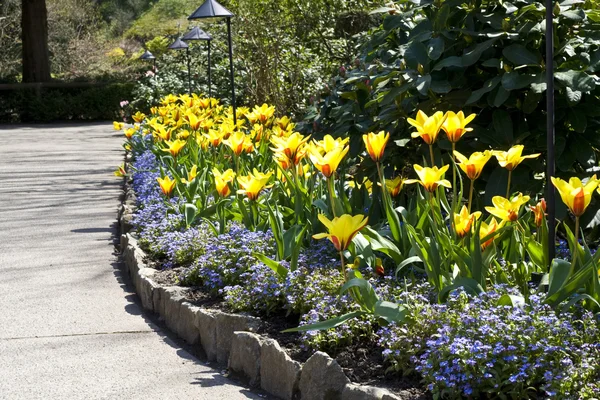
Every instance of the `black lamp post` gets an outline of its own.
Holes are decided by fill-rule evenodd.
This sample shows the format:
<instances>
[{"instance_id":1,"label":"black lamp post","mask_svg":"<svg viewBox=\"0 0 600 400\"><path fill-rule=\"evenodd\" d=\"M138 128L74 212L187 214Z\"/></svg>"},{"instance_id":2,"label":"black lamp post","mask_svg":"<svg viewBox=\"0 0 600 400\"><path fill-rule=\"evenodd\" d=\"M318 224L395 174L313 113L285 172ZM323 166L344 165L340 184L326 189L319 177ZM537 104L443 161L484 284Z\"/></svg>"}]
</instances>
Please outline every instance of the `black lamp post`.
<instances>
[{"instance_id":1,"label":"black lamp post","mask_svg":"<svg viewBox=\"0 0 600 400\"><path fill-rule=\"evenodd\" d=\"M212 38L209 34L198 27L194 27L181 38L186 41L197 40L203 40L207 42L208 62L208 85L209 97L213 98L212 97L211 72L211 42Z\"/></svg>"},{"instance_id":2,"label":"black lamp post","mask_svg":"<svg viewBox=\"0 0 600 400\"><path fill-rule=\"evenodd\" d=\"M229 51L230 71L230 78L231 90L232 104L234 123L235 125L237 122L236 113L234 77L232 47L231 30L231 17L235 15L215 0L206 0L193 14L188 17L189 20L211 18L226 18L227 26Z\"/></svg>"},{"instance_id":3,"label":"black lamp post","mask_svg":"<svg viewBox=\"0 0 600 400\"><path fill-rule=\"evenodd\" d=\"M156 58L150 51L146 50L140 57L141 60L153 60L153 65L155 71L156 68Z\"/></svg>"},{"instance_id":4,"label":"black lamp post","mask_svg":"<svg viewBox=\"0 0 600 400\"><path fill-rule=\"evenodd\" d=\"M190 64L190 60L189 45L179 38L177 38L175 42L168 46L169 49L174 50L180 50L185 49L186 51L187 66L188 88L188 93L191 94L191 87Z\"/></svg>"},{"instance_id":5,"label":"black lamp post","mask_svg":"<svg viewBox=\"0 0 600 400\"><path fill-rule=\"evenodd\" d=\"M548 221L548 253L550 264L555 255L555 231L556 227L555 214L555 190L551 180L555 173L555 131L554 108L554 89L553 60L554 56L553 39L553 0L545 0L546 12L546 30L545 34L546 50L546 80L547 86L546 91L547 99L547 154L546 189Z\"/></svg>"}]
</instances>

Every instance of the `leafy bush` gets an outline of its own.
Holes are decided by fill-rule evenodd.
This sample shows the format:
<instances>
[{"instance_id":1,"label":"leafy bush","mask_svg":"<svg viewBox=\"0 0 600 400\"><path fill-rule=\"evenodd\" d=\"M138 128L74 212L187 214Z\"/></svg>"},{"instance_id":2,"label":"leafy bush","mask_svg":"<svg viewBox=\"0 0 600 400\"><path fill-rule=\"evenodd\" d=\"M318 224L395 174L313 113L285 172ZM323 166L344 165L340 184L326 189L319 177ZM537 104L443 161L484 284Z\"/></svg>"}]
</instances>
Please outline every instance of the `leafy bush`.
<instances>
[{"instance_id":1,"label":"leafy bush","mask_svg":"<svg viewBox=\"0 0 600 400\"><path fill-rule=\"evenodd\" d=\"M600 377L600 370L596 361L600 353L599 332L596 317L586 312L579 317L568 313L559 317L536 296L532 296L529 306L517 307L503 304L502 299L506 292L506 288L498 287L496 292L490 291L478 297L472 297L461 291L454 292L445 305L425 306L413 315L414 319L408 325L386 327L379 332L386 359L394 366L398 367L406 362L406 351L412 355L411 360L434 396L449 398L479 397L504 398L529 398L533 396L544 398L582 398L582 392L598 390L594 385Z\"/></svg>"},{"instance_id":2,"label":"leafy bush","mask_svg":"<svg viewBox=\"0 0 600 400\"><path fill-rule=\"evenodd\" d=\"M305 132L320 133L350 134L355 155L360 151L360 134L380 130L390 131L400 147L389 159L418 163L427 147L416 153L414 143L408 140L413 129L405 121L420 109L426 112L463 109L466 113L477 113L477 119L471 139L459 145L458 150L465 154L490 148L507 148L520 142L532 151L545 153L546 129L545 118L544 17L544 4L533 0L519 0L511 3L489 0L473 3L453 0L441 2L397 2L394 6L380 10L388 13L380 27L371 32L370 39L362 48L362 57L332 80L307 116L304 126ZM598 133L600 101L596 75L600 64L600 43L596 35L599 17L593 2L565 2L555 9L556 158L559 175L589 175L589 170L598 166L600 141ZM532 177L545 169L541 157L513 176L515 189L525 192L538 192L544 181ZM506 186L507 172L497 167L485 170L482 179L486 204ZM591 227L600 223L597 205L589 210L582 221Z\"/></svg>"},{"instance_id":3,"label":"leafy bush","mask_svg":"<svg viewBox=\"0 0 600 400\"><path fill-rule=\"evenodd\" d=\"M114 83L101 86L83 88L79 87L67 88L51 88L41 89L41 95L37 95L34 89L21 89L13 91L0 91L0 121L6 122L27 121L45 122L59 120L110 120L120 118L120 102L125 99L130 98L134 83Z\"/></svg>"}]
</instances>

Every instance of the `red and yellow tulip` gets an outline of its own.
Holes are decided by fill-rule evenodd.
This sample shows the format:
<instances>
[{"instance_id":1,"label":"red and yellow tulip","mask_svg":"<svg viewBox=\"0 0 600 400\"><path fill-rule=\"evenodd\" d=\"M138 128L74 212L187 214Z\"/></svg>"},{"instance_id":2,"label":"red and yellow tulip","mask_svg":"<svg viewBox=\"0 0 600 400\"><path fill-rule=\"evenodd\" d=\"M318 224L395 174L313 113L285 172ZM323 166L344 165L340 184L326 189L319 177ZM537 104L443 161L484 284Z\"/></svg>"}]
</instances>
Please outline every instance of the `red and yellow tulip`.
<instances>
[{"instance_id":1,"label":"red and yellow tulip","mask_svg":"<svg viewBox=\"0 0 600 400\"><path fill-rule=\"evenodd\" d=\"M574 216L579 217L585 212L591 201L592 195L600 183L594 174L584 185L579 178L575 177L570 178L568 182L556 177L552 177L552 182L558 191L562 199Z\"/></svg>"},{"instance_id":2,"label":"red and yellow tulip","mask_svg":"<svg viewBox=\"0 0 600 400\"><path fill-rule=\"evenodd\" d=\"M318 217L328 231L327 233L321 233L313 235L313 239L319 239L328 238L333 244L338 251L345 251L358 232L367 225L368 217L359 214L354 216L346 214L333 218L333 220L329 220L325 215L319 213Z\"/></svg>"},{"instance_id":3,"label":"red and yellow tulip","mask_svg":"<svg viewBox=\"0 0 600 400\"><path fill-rule=\"evenodd\" d=\"M521 192L517 195L510 200L501 196L494 196L492 200L494 207L488 206L484 207L489 213L498 218L503 222L513 222L517 220L519 212L522 206L528 202L531 196L524 196Z\"/></svg>"},{"instance_id":4,"label":"red and yellow tulip","mask_svg":"<svg viewBox=\"0 0 600 400\"><path fill-rule=\"evenodd\" d=\"M365 144L366 149L373 161L377 163L380 162L383 157L384 151L390 136L389 134L384 131L380 131L380 132L376 134L372 132L367 134L363 135L363 140Z\"/></svg>"},{"instance_id":5,"label":"red and yellow tulip","mask_svg":"<svg viewBox=\"0 0 600 400\"><path fill-rule=\"evenodd\" d=\"M411 179L405 180L405 184L419 183L428 191L432 193L436 191L439 186L443 186L447 188L451 188L451 183L447 180L443 178L445 173L450 166L446 165L441 168L435 167L423 167L417 164L413 166L419 178L420 179Z\"/></svg>"},{"instance_id":6,"label":"red and yellow tulip","mask_svg":"<svg viewBox=\"0 0 600 400\"><path fill-rule=\"evenodd\" d=\"M163 178L158 177L157 180L162 191L167 197L170 197L176 185L176 181L168 176L166 176Z\"/></svg>"},{"instance_id":7,"label":"red and yellow tulip","mask_svg":"<svg viewBox=\"0 0 600 400\"><path fill-rule=\"evenodd\" d=\"M252 173L251 173L246 176L238 176L237 180L241 187L237 192L239 194L244 194L251 200L256 200L261 192L268 182L273 173L272 170L265 174L260 172L255 168Z\"/></svg>"},{"instance_id":8,"label":"red and yellow tulip","mask_svg":"<svg viewBox=\"0 0 600 400\"><path fill-rule=\"evenodd\" d=\"M466 132L472 131L472 128L466 127L476 116L476 114L470 114L469 116L465 117L462 111L455 113L451 111L447 111L445 120L442 125L441 129L444 130L448 139L452 143L457 143Z\"/></svg>"}]
</instances>

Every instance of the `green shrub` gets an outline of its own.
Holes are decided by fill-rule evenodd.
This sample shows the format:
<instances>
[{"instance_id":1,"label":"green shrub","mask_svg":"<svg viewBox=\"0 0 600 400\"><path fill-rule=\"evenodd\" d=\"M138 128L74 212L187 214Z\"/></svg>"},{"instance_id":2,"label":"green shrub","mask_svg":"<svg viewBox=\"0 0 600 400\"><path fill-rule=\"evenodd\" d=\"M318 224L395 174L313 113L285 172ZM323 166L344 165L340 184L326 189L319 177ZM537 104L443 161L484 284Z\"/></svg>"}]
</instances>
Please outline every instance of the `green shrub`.
<instances>
[{"instance_id":1,"label":"green shrub","mask_svg":"<svg viewBox=\"0 0 600 400\"><path fill-rule=\"evenodd\" d=\"M400 157L405 164L421 161L423 154L415 151L416 142L407 140L413 130L406 122L406 117L414 117L418 108L428 113L439 110L461 110L478 115L473 124L475 130L459 143L458 150L465 154L489 148L506 149L515 144L524 144L529 153L546 151L544 39L544 4L531 0L520 0L510 3L493 0L467 2L452 0L448 1L398 2L394 7L380 10L388 13L380 27L371 32L370 40L362 46L362 55L348 71L342 70L325 89L306 118L303 130L312 133L331 133L351 136L355 155L361 151L360 134L370 131L386 130L391 132L399 147L394 157ZM556 134L556 155L558 175L590 176L590 169L598 167L600 140L600 104L597 71L600 67L600 43L597 32L600 16L591 2L566 2L555 10ZM546 169L542 157L527 163L513 174L514 190L537 192L541 190L544 182L538 174ZM480 189L485 191L484 203L489 204L492 196L503 193L507 178L506 170L498 167L485 169ZM597 204L582 219L591 227L600 224ZM449 150L450 145L446 140L439 145Z\"/></svg>"},{"instance_id":2,"label":"green shrub","mask_svg":"<svg viewBox=\"0 0 600 400\"><path fill-rule=\"evenodd\" d=\"M101 86L64 88L49 88L41 89L39 96L34 89L24 89L9 91L0 91L0 122L45 122L61 120L112 120L120 118L120 102L131 97L131 93L134 85L133 83L114 83Z\"/></svg>"}]
</instances>

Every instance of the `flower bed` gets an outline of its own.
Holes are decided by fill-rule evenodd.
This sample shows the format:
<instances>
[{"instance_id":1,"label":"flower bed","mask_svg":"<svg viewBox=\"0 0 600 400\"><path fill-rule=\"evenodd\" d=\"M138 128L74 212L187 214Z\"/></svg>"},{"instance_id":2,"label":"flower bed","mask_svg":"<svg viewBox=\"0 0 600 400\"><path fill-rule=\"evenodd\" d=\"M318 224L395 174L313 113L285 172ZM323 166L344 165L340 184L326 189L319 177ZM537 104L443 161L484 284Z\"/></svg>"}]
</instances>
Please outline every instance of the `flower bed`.
<instances>
[{"instance_id":1,"label":"flower bed","mask_svg":"<svg viewBox=\"0 0 600 400\"><path fill-rule=\"evenodd\" d=\"M335 356L353 379L400 386L417 380L436 397L595 398L600 391L600 351L597 312L599 256L579 243L579 217L585 209L598 182L592 176L585 185L577 180L554 182L576 218L575 233L564 224L564 234L575 257L570 261L557 259L539 287L532 284L532 274L544 272L548 264L543 200L524 212L530 195L496 196L486 219L479 211L471 212L479 198L472 185L493 154L511 171L527 158L519 147L503 152L483 151L467 158L456 152L457 164L472 182L464 205L462 191L462 178L454 169L453 183L443 177L449 166L436 167L448 158L436 156L433 146L441 128L455 144L470 120L459 114L420 116L411 121L430 148L430 166L414 166L419 180L385 175L391 171L383 155L387 141L385 133L365 135L367 155L358 165L348 163L346 141L329 137L314 142L293 131L293 124L286 118L274 119L272 108L239 109L236 123L230 111L211 99L169 96L150 116L136 115L139 125L125 130L134 159L129 169L138 206L132 221L142 247L167 282L195 288L188 295L225 309L260 316L278 329L291 328L297 333L275 334L289 344L292 355L304 360L319 349ZM379 186L364 178L369 172L381 182ZM407 186L412 182L419 182L423 189ZM365 360L377 367L365 369Z\"/></svg>"}]
</instances>

